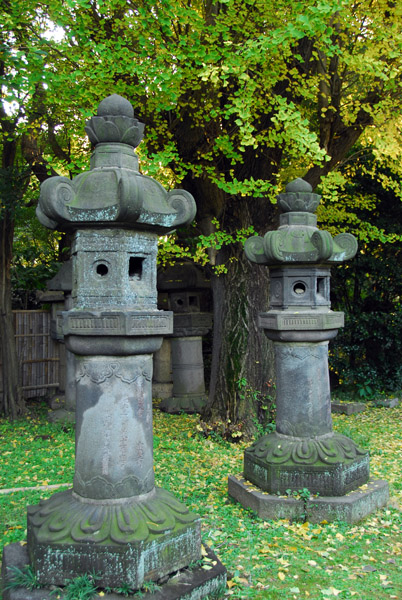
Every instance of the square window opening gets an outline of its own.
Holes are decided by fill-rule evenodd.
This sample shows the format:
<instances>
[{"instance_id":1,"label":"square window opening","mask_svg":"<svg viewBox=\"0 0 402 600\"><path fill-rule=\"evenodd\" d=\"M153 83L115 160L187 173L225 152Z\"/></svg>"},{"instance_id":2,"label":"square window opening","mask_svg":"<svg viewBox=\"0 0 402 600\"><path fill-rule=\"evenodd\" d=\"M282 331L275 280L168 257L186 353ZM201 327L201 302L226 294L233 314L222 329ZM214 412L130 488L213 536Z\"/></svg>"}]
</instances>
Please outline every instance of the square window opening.
<instances>
[{"instance_id":1,"label":"square window opening","mask_svg":"<svg viewBox=\"0 0 402 600\"><path fill-rule=\"evenodd\" d=\"M143 271L143 267L144 257L130 257L129 262L129 277L130 279L141 280Z\"/></svg>"}]
</instances>

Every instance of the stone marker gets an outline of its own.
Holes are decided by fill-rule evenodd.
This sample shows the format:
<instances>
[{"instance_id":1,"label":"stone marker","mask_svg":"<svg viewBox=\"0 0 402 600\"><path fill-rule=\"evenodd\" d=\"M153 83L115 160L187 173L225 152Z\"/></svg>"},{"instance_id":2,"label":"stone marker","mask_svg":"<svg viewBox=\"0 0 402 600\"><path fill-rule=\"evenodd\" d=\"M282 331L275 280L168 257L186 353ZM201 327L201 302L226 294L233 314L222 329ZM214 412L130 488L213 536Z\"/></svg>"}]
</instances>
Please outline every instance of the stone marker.
<instances>
[{"instance_id":1,"label":"stone marker","mask_svg":"<svg viewBox=\"0 0 402 600\"><path fill-rule=\"evenodd\" d=\"M245 243L245 252L250 261L270 266L270 310L259 315L259 325L274 343L276 371L276 431L260 439L244 452L244 478L230 477L229 482L229 494L254 510L259 505L259 514L265 518L282 518L286 506L286 516L297 518L297 510L273 494L284 495L306 489L312 494L320 494L320 515L326 505L326 520L339 519L339 506L359 503L359 511L345 511L345 519L365 516L374 509L385 504L388 497L388 483L377 481L370 494L356 492L369 481L369 454L348 438L332 431L331 404L328 365L328 342L336 336L338 328L343 326L343 314L330 310L330 265L342 262L353 257L357 250L357 242L352 235L344 233L332 238L330 234L317 228L317 218L314 214L320 198L306 181L299 179L286 186L286 193L277 196L281 212L279 230L268 232L264 237L252 237ZM254 487L266 493L266 503L251 497L257 493ZM315 501L309 504L308 520L313 520ZM352 500L347 494L355 490ZM245 485L244 479L254 485Z\"/></svg>"},{"instance_id":2,"label":"stone marker","mask_svg":"<svg viewBox=\"0 0 402 600\"><path fill-rule=\"evenodd\" d=\"M331 402L331 410L333 413L337 413L349 415L358 413L362 412L367 409L367 404L356 402L348 402L344 403L338 402Z\"/></svg>"},{"instance_id":3,"label":"stone marker","mask_svg":"<svg viewBox=\"0 0 402 600\"><path fill-rule=\"evenodd\" d=\"M374 401L374 405L379 408L394 408L398 406L400 402L398 398L387 398L385 399L378 399Z\"/></svg>"},{"instance_id":4,"label":"stone marker","mask_svg":"<svg viewBox=\"0 0 402 600\"><path fill-rule=\"evenodd\" d=\"M42 585L59 585L86 573L95 573L97 586L114 588L125 585L136 590L146 581L157 581L201 559L200 519L169 492L154 486L151 382L152 378L152 355L161 345L162 337L172 332L172 313L157 310L156 263L158 236L192 220L195 214L195 204L191 195L183 190L166 191L154 180L138 173L138 160L133 150L141 141L144 127L135 117L130 102L117 95L113 95L100 102L97 115L87 123L86 131L95 148L91 160L91 169L71 181L64 177L52 177L42 184L37 216L45 226L75 232L72 247L72 309L62 313L62 329L66 346L75 356L76 408L76 457L73 489L61 492L35 506L28 507L28 559ZM173 597L203 598L225 582L225 569L220 566L210 577L195 586L191 596L177 595ZM11 590L6 598L13 599Z\"/></svg>"},{"instance_id":5,"label":"stone marker","mask_svg":"<svg viewBox=\"0 0 402 600\"><path fill-rule=\"evenodd\" d=\"M171 397L163 399L160 405L161 410L171 413L178 413L183 412L192 413L201 411L206 402L206 394L202 345L202 336L206 335L212 326L212 314L201 310L203 295L210 287L210 282L206 279L202 270L191 262L177 263L172 267L158 273L158 291L167 292L169 309L173 311L174 317L174 326L171 341L172 375L173 385Z\"/></svg>"}]
</instances>

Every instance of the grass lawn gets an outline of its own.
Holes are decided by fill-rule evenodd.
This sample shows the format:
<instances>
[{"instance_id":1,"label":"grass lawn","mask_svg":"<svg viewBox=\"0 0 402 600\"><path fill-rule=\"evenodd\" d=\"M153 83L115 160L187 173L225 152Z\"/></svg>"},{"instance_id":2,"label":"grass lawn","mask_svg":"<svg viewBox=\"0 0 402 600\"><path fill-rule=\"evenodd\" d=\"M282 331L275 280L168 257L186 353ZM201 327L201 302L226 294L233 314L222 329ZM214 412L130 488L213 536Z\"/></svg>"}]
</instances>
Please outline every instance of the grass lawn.
<instances>
[{"instance_id":1,"label":"grass lawn","mask_svg":"<svg viewBox=\"0 0 402 600\"><path fill-rule=\"evenodd\" d=\"M389 506L356 525L349 525L339 522L318 524L263 521L247 510L229 500L227 494L227 475L241 473L244 442L234 445L221 440L202 437L196 428L198 417L185 415L173 416L154 410L155 468L157 484L171 491L191 509L200 514L203 520L203 541L215 551L228 570L228 585L225 597L286 600L304 598L316 599L351 598L357 600L402 599L402 406L393 409L373 408L352 416L334 415L334 428L370 450L372 477L389 480L391 499ZM45 404L31 404L29 416L12 423L0 419L0 446L2 459L0 466L0 489L72 483L74 464L74 427L47 424ZM24 540L26 533L26 506L51 495L55 490L29 490L0 494L0 548L9 543Z\"/></svg>"}]
</instances>

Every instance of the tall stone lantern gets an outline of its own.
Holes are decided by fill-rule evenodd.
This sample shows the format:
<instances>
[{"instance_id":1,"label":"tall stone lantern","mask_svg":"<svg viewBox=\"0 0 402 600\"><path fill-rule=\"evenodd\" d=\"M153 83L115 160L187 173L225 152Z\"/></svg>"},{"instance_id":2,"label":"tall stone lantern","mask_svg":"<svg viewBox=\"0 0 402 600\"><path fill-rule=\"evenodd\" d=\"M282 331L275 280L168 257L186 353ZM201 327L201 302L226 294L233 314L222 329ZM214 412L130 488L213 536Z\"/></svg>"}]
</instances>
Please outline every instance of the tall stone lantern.
<instances>
[{"instance_id":1,"label":"tall stone lantern","mask_svg":"<svg viewBox=\"0 0 402 600\"><path fill-rule=\"evenodd\" d=\"M76 406L76 456L73 489L56 494L36 506L28 507L28 548L30 562L40 582L45 585L60 585L84 573L96 573L96 582L101 587L115 588L123 584L137 591L145 581L157 581L201 558L200 520L169 492L154 485L151 381L152 377L152 355L161 345L163 336L170 334L173 328L172 312L157 310L156 263L158 236L193 220L196 209L193 197L184 190L165 191L155 180L140 174L134 149L142 139L144 125L135 118L131 103L116 94L101 102L96 116L87 123L86 132L95 146L90 169L71 181L64 177L52 177L42 184L37 216L46 227L74 231L72 250L72 308L62 314L62 328L66 346L75 356ZM194 592L194 598L202 598L226 580L223 568L203 582L204 592ZM160 597L183 597L168 591ZM191 590L192 577L185 588Z\"/></svg>"},{"instance_id":2,"label":"tall stone lantern","mask_svg":"<svg viewBox=\"0 0 402 600\"><path fill-rule=\"evenodd\" d=\"M357 241L351 234L343 233L333 238L329 232L318 230L315 212L320 198L304 180L298 179L286 186L286 192L277 196L281 212L279 229L268 233L263 237L252 237L246 241L245 252L249 261L270 266L270 306L268 312L259 315L259 325L274 344L275 353L277 406L276 431L261 438L245 451L243 477L229 477L229 493L245 505L251 507L264 517L271 518L296 517L310 509L308 520L337 519L355 521L387 502L388 490L387 482L371 482L364 491L356 491L369 480L369 455L352 440L333 431L332 427L328 359L328 345L344 322L344 314L330 309L330 266L351 259L357 251ZM301 490L308 490L303 500L279 498ZM319 496L307 501L308 494Z\"/></svg>"}]
</instances>

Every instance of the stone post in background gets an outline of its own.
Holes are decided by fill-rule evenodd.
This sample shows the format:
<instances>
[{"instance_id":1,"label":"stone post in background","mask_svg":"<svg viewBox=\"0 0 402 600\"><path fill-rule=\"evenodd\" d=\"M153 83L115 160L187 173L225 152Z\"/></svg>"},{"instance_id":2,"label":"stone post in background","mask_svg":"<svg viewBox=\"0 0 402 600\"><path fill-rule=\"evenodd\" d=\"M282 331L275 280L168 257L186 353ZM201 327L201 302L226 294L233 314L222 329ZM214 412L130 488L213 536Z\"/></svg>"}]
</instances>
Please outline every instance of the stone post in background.
<instances>
[{"instance_id":1,"label":"stone post in background","mask_svg":"<svg viewBox=\"0 0 402 600\"><path fill-rule=\"evenodd\" d=\"M147 581L160 581L201 558L200 520L169 492L155 486L153 463L152 398L152 355L161 345L162 337L172 332L173 314L157 309L156 264L158 236L192 220L195 214L195 204L191 195L182 190L165 191L157 181L139 174L137 157L133 150L141 141L144 125L136 120L130 102L117 95L113 95L100 102L97 115L87 123L86 131L95 147L90 170L72 179L54 176L43 183L37 213L44 226L75 232L72 247L72 308L62 314L62 328L66 346L75 356L76 408L76 456L73 489L56 494L36 506L28 507L28 543L29 561L40 583L48 586L59 585L86 573L94 573L97 586L105 588L127 587L137 590ZM203 598L225 583L225 571L219 562L216 570L187 573L186 593L197 588L191 598ZM168 590L159 597L181 598L182 594Z\"/></svg>"},{"instance_id":2,"label":"stone post in background","mask_svg":"<svg viewBox=\"0 0 402 600\"><path fill-rule=\"evenodd\" d=\"M64 403L60 397L51 400L50 405L53 410L49 414L49 420L53 422L75 422L76 394L75 367L75 358L73 353L65 347L64 338L62 327L62 311L59 310L52 321L51 328L52 337L58 340L63 348L64 360L60 362L60 377L64 382ZM70 260L63 263L58 272L52 279L47 282L47 289L61 291L64 295L64 310L67 311L72 308L72 262Z\"/></svg>"},{"instance_id":3,"label":"stone post in background","mask_svg":"<svg viewBox=\"0 0 402 600\"><path fill-rule=\"evenodd\" d=\"M336 336L338 328L343 326L344 314L330 310L330 266L352 258L357 250L357 241L351 234L341 233L333 239L329 232L317 229L317 218L314 214L320 198L306 181L299 179L286 186L286 193L277 196L281 212L279 229L247 240L245 250L248 260L270 266L270 310L259 315L259 325L274 343L276 366L276 432L262 437L244 452L244 478L229 477L229 493L243 504L255 510L264 518L294 518L307 513L308 521L335 520L356 521L387 502L388 486L386 482L372 482L363 490L357 489L369 481L369 455L349 438L334 432L332 426L328 363L328 342ZM299 492L304 489L304 499L277 497ZM250 486L248 481L266 494L261 494ZM308 499L308 495L319 494L318 498Z\"/></svg>"},{"instance_id":4,"label":"stone post in background","mask_svg":"<svg viewBox=\"0 0 402 600\"><path fill-rule=\"evenodd\" d=\"M173 333L171 338L172 377L173 383L172 396L161 401L160 408L168 413L178 413L182 412L193 413L201 411L206 402L206 396L202 339L212 327L212 313L202 311L203 297L205 293L210 287L210 282L206 279L202 270L191 262L177 263L172 267L158 273L157 287L159 292L166 292L168 296L168 308L173 311L174 319Z\"/></svg>"},{"instance_id":5,"label":"stone post in background","mask_svg":"<svg viewBox=\"0 0 402 600\"><path fill-rule=\"evenodd\" d=\"M164 338L160 349L154 353L153 362L153 373L152 390L153 398L162 399L171 398L173 386L172 377L171 342L169 337Z\"/></svg>"}]
</instances>

